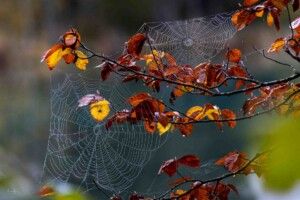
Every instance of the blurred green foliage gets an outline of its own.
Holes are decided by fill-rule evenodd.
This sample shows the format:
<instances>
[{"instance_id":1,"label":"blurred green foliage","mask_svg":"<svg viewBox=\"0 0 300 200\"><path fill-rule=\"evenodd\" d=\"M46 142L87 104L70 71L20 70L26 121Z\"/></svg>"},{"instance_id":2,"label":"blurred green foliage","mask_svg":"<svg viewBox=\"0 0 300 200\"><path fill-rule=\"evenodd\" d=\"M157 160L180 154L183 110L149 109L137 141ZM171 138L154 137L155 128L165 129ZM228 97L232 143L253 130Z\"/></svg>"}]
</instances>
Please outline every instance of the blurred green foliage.
<instances>
[{"instance_id":1,"label":"blurred green foliage","mask_svg":"<svg viewBox=\"0 0 300 200\"><path fill-rule=\"evenodd\" d=\"M264 182L266 187L274 190L283 191L290 189L300 180L300 159L299 155L300 149L300 133L299 135L300 126L299 119L291 118L280 118L272 122L273 126L266 131L268 134L263 135L263 143L262 147L265 149L270 149L271 151L270 155L266 164L267 166L264 175Z\"/></svg>"}]
</instances>

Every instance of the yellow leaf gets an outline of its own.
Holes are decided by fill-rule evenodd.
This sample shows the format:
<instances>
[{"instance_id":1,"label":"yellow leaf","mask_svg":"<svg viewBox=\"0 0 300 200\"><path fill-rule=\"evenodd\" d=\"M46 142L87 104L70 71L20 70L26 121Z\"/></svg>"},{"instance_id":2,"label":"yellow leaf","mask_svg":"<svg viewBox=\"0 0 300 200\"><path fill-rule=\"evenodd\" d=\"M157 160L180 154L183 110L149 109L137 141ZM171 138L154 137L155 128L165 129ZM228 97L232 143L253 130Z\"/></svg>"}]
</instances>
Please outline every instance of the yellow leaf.
<instances>
[{"instance_id":1,"label":"yellow leaf","mask_svg":"<svg viewBox=\"0 0 300 200\"><path fill-rule=\"evenodd\" d=\"M267 22L268 26L272 26L274 23L274 19L270 11L267 16Z\"/></svg>"},{"instance_id":2,"label":"yellow leaf","mask_svg":"<svg viewBox=\"0 0 300 200\"><path fill-rule=\"evenodd\" d=\"M214 106L213 108L210 108L206 110L204 115L210 120L215 120L215 116L217 115L218 117L221 113L218 107Z\"/></svg>"},{"instance_id":3,"label":"yellow leaf","mask_svg":"<svg viewBox=\"0 0 300 200\"><path fill-rule=\"evenodd\" d=\"M77 56L77 59L75 63L76 67L81 70L86 70L86 66L89 62L88 57L82 52L78 50L75 51L75 52Z\"/></svg>"},{"instance_id":4,"label":"yellow leaf","mask_svg":"<svg viewBox=\"0 0 300 200\"><path fill-rule=\"evenodd\" d=\"M263 17L264 13L264 9L260 9L256 10L255 14L257 18L258 17Z\"/></svg>"},{"instance_id":5,"label":"yellow leaf","mask_svg":"<svg viewBox=\"0 0 300 200\"><path fill-rule=\"evenodd\" d=\"M186 191L181 189L177 189L179 190L176 190L174 194L177 196L184 195L182 194L186 193Z\"/></svg>"},{"instance_id":6,"label":"yellow leaf","mask_svg":"<svg viewBox=\"0 0 300 200\"><path fill-rule=\"evenodd\" d=\"M168 125L164 127L161 123L158 122L157 125L157 129L159 133L159 135L163 135L164 134L172 128L172 124L170 123L166 124Z\"/></svg>"},{"instance_id":7,"label":"yellow leaf","mask_svg":"<svg viewBox=\"0 0 300 200\"><path fill-rule=\"evenodd\" d=\"M90 112L93 118L97 121L102 121L109 115L110 111L110 104L107 100L103 99L105 100L101 100L94 103L90 104Z\"/></svg>"},{"instance_id":8,"label":"yellow leaf","mask_svg":"<svg viewBox=\"0 0 300 200\"><path fill-rule=\"evenodd\" d=\"M269 49L268 52L278 52L284 47L285 43L285 42L284 38L279 38L275 40L275 41Z\"/></svg>"},{"instance_id":9,"label":"yellow leaf","mask_svg":"<svg viewBox=\"0 0 300 200\"><path fill-rule=\"evenodd\" d=\"M192 118L197 121L203 119L204 115L203 117L203 109L204 111L203 107L199 106L193 106L195 107L191 107L186 113L186 116L190 117L191 118Z\"/></svg>"}]
</instances>

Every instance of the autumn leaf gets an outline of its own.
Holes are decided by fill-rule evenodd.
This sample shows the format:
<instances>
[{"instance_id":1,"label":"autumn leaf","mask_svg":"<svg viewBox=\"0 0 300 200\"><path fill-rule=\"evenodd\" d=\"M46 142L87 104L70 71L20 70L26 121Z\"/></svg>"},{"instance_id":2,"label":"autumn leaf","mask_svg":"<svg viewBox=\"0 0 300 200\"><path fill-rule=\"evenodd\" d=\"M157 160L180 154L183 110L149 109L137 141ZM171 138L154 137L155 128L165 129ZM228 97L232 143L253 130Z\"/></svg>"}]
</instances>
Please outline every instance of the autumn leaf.
<instances>
[{"instance_id":1,"label":"autumn leaf","mask_svg":"<svg viewBox=\"0 0 300 200\"><path fill-rule=\"evenodd\" d=\"M73 49L75 49L79 48L81 40L80 34L79 33L76 29L72 28L70 30L65 33L62 37L63 42L64 46L69 47Z\"/></svg>"},{"instance_id":2,"label":"autumn leaf","mask_svg":"<svg viewBox=\"0 0 300 200\"><path fill-rule=\"evenodd\" d=\"M195 168L200 166L200 161L198 157L194 155L185 155L178 159L170 159L164 162L161 166L159 170L158 174L165 173L171 177L172 176L177 172L179 166L184 165L190 167Z\"/></svg>"},{"instance_id":3,"label":"autumn leaf","mask_svg":"<svg viewBox=\"0 0 300 200\"><path fill-rule=\"evenodd\" d=\"M82 70L86 70L86 66L89 62L88 58L82 51L76 50L75 52L76 56L77 60L76 58L75 64L78 69Z\"/></svg>"},{"instance_id":4,"label":"autumn leaf","mask_svg":"<svg viewBox=\"0 0 300 200\"><path fill-rule=\"evenodd\" d=\"M285 45L285 39L283 38L278 38L278 40L277 38L269 49L268 52L279 52Z\"/></svg>"},{"instance_id":5,"label":"autumn leaf","mask_svg":"<svg viewBox=\"0 0 300 200\"><path fill-rule=\"evenodd\" d=\"M299 9L300 5L300 1L298 0L293 0L293 4L292 5L294 13L295 12Z\"/></svg>"},{"instance_id":6,"label":"autumn leaf","mask_svg":"<svg viewBox=\"0 0 300 200\"><path fill-rule=\"evenodd\" d=\"M299 33L300 33L300 17L296 18L291 24L291 28L295 30Z\"/></svg>"},{"instance_id":7,"label":"autumn leaf","mask_svg":"<svg viewBox=\"0 0 300 200\"><path fill-rule=\"evenodd\" d=\"M259 0L244 0L243 5L246 7L252 6L252 5L256 4Z\"/></svg>"},{"instance_id":8,"label":"autumn leaf","mask_svg":"<svg viewBox=\"0 0 300 200\"><path fill-rule=\"evenodd\" d=\"M161 166L159 170L158 174L165 173L169 176L171 177L172 176L177 172L178 164L176 159L169 159L171 160L164 161L164 162Z\"/></svg>"},{"instance_id":9,"label":"autumn leaf","mask_svg":"<svg viewBox=\"0 0 300 200\"><path fill-rule=\"evenodd\" d=\"M106 124L105 125L106 129L109 129L113 124L114 123L123 123L129 121L130 123L133 119L130 118L130 111L126 109L125 109L121 111L119 111L113 116L109 119L108 119Z\"/></svg>"},{"instance_id":10,"label":"autumn leaf","mask_svg":"<svg viewBox=\"0 0 300 200\"><path fill-rule=\"evenodd\" d=\"M102 121L109 115L110 111L110 104L107 100L103 99L105 100L100 100L90 104L90 112L92 116L96 121L100 122Z\"/></svg>"},{"instance_id":11,"label":"autumn leaf","mask_svg":"<svg viewBox=\"0 0 300 200\"><path fill-rule=\"evenodd\" d=\"M138 93L132 96L128 99L129 104L134 107L138 105L142 102L146 100L148 100L152 98L150 94L143 92L139 93Z\"/></svg>"},{"instance_id":12,"label":"autumn leaf","mask_svg":"<svg viewBox=\"0 0 300 200\"><path fill-rule=\"evenodd\" d=\"M37 192L38 196L44 198L42 197L46 197L53 196L55 193L55 191L53 187L45 185L46 186L41 187L38 192L38 194Z\"/></svg>"},{"instance_id":13,"label":"autumn leaf","mask_svg":"<svg viewBox=\"0 0 300 200\"><path fill-rule=\"evenodd\" d=\"M224 109L221 111L222 115L222 119L228 120L235 119L236 119L236 117L235 113L231 110L227 109ZM229 127L234 128L236 125L236 121L234 120L230 121L227 122Z\"/></svg>"},{"instance_id":14,"label":"autumn leaf","mask_svg":"<svg viewBox=\"0 0 300 200\"><path fill-rule=\"evenodd\" d=\"M78 100L78 105L79 103L78 107L81 107L89 105L92 103L99 101L104 100L104 98L98 94L88 94L84 96Z\"/></svg>"},{"instance_id":15,"label":"autumn leaf","mask_svg":"<svg viewBox=\"0 0 300 200\"><path fill-rule=\"evenodd\" d=\"M247 156L245 153L235 152L231 152L229 153L223 157L219 159L215 162L216 164L217 165L225 167L227 170L233 173L237 172L239 170L243 167L244 167L248 160Z\"/></svg>"},{"instance_id":16,"label":"autumn leaf","mask_svg":"<svg viewBox=\"0 0 300 200\"><path fill-rule=\"evenodd\" d=\"M186 116L195 120L198 121L202 119L203 119L204 114L203 113L204 110L203 107L199 106L196 106L189 108L187 112L186 111Z\"/></svg>"},{"instance_id":17,"label":"autumn leaf","mask_svg":"<svg viewBox=\"0 0 300 200\"><path fill-rule=\"evenodd\" d=\"M186 155L184 156L179 159L178 158L178 163L180 163L180 164L195 168L200 166L200 160L197 156L193 155Z\"/></svg>"},{"instance_id":18,"label":"autumn leaf","mask_svg":"<svg viewBox=\"0 0 300 200\"><path fill-rule=\"evenodd\" d=\"M46 52L44 54L42 57L41 62L47 61L46 62L46 63L48 66L49 70L53 70L55 67L65 54L70 53L63 50L63 45L61 44L57 44L53 46Z\"/></svg>"},{"instance_id":19,"label":"autumn leaf","mask_svg":"<svg viewBox=\"0 0 300 200\"><path fill-rule=\"evenodd\" d=\"M138 33L136 34L130 38L128 42L127 43L127 50L128 54L129 54L135 57L139 57L143 47L144 43L145 42L147 38L146 37L143 33Z\"/></svg>"},{"instance_id":20,"label":"autumn leaf","mask_svg":"<svg viewBox=\"0 0 300 200\"><path fill-rule=\"evenodd\" d=\"M242 10L235 12L232 16L231 20L233 24L237 29L239 31L246 27L247 26L256 19L256 14L257 13L246 10Z\"/></svg>"},{"instance_id":21,"label":"autumn leaf","mask_svg":"<svg viewBox=\"0 0 300 200\"><path fill-rule=\"evenodd\" d=\"M267 22L268 26L272 26L274 24L274 20L273 16L271 12L270 11L267 15Z\"/></svg>"},{"instance_id":22,"label":"autumn leaf","mask_svg":"<svg viewBox=\"0 0 300 200\"><path fill-rule=\"evenodd\" d=\"M239 49L232 49L228 51L226 55L226 56L229 61L229 62L238 63L240 62L242 53L241 52Z\"/></svg>"},{"instance_id":23,"label":"autumn leaf","mask_svg":"<svg viewBox=\"0 0 300 200\"><path fill-rule=\"evenodd\" d=\"M163 126L159 121L157 124L157 129L159 133L160 136L164 134L170 130L171 130L172 126L172 125L173 124L169 123L165 126Z\"/></svg>"}]
</instances>

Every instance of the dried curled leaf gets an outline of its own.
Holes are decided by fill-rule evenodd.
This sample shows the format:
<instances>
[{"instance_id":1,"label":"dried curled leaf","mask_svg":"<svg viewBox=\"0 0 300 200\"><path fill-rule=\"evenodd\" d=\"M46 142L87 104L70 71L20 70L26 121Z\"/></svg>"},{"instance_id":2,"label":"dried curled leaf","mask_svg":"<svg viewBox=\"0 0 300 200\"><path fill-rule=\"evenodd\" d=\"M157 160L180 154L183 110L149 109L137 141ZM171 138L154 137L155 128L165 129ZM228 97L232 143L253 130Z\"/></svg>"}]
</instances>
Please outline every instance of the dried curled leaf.
<instances>
[{"instance_id":1,"label":"dried curled leaf","mask_svg":"<svg viewBox=\"0 0 300 200\"><path fill-rule=\"evenodd\" d=\"M78 107L81 107L89 105L92 103L102 100L104 100L104 98L98 94L88 94L84 96L78 100L78 105L79 103Z\"/></svg>"},{"instance_id":2,"label":"dried curled leaf","mask_svg":"<svg viewBox=\"0 0 300 200\"><path fill-rule=\"evenodd\" d=\"M146 40L146 36L142 33L138 33L131 37L127 43L127 53L135 57L139 57L142 50L144 44Z\"/></svg>"}]
</instances>

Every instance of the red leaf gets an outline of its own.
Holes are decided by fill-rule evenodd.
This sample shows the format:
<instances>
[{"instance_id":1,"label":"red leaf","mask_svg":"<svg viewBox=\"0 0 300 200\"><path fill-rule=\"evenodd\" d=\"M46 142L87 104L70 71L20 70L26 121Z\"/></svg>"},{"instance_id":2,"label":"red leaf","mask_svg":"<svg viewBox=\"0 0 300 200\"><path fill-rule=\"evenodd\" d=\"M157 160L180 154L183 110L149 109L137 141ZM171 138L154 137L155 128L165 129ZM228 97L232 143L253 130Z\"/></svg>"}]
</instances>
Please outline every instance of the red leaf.
<instances>
[{"instance_id":1,"label":"red leaf","mask_svg":"<svg viewBox=\"0 0 300 200\"><path fill-rule=\"evenodd\" d=\"M243 5L246 7L252 6L252 5L256 4L259 0L244 0Z\"/></svg>"},{"instance_id":2,"label":"red leaf","mask_svg":"<svg viewBox=\"0 0 300 200\"><path fill-rule=\"evenodd\" d=\"M113 64L108 62L105 62L101 64L100 67L101 69L102 67L101 73L101 77L104 82L105 79L106 81L109 76L112 71L113 73L114 66Z\"/></svg>"},{"instance_id":3,"label":"red leaf","mask_svg":"<svg viewBox=\"0 0 300 200\"><path fill-rule=\"evenodd\" d=\"M236 119L236 117L235 113L231 110L227 109L224 109L220 112L222 112L222 118L226 120L235 119ZM227 122L229 127L234 128L236 125L236 121L234 120L230 121Z\"/></svg>"},{"instance_id":4,"label":"red leaf","mask_svg":"<svg viewBox=\"0 0 300 200\"><path fill-rule=\"evenodd\" d=\"M194 155L186 155L184 156L179 159L178 158L178 163L180 163L180 164L195 168L200 166L200 161L198 157Z\"/></svg>"},{"instance_id":5,"label":"red leaf","mask_svg":"<svg viewBox=\"0 0 300 200\"><path fill-rule=\"evenodd\" d=\"M161 166L159 170L158 174L161 174L163 172L170 176L170 177L174 175L177 172L178 164L176 159L169 159L171 160L164 161L164 162Z\"/></svg>"},{"instance_id":6,"label":"red leaf","mask_svg":"<svg viewBox=\"0 0 300 200\"><path fill-rule=\"evenodd\" d=\"M229 171L233 173L236 172L242 168L247 163L248 159L246 154L244 153L235 152L231 152L229 153L215 162L217 166L218 165L223 166Z\"/></svg>"},{"instance_id":7,"label":"red leaf","mask_svg":"<svg viewBox=\"0 0 300 200\"><path fill-rule=\"evenodd\" d=\"M140 54L142 50L144 43L146 40L146 39L145 35L141 33L138 33L136 34L130 38L128 42L127 43L127 50L128 54L129 54L135 57L139 57Z\"/></svg>"}]
</instances>

